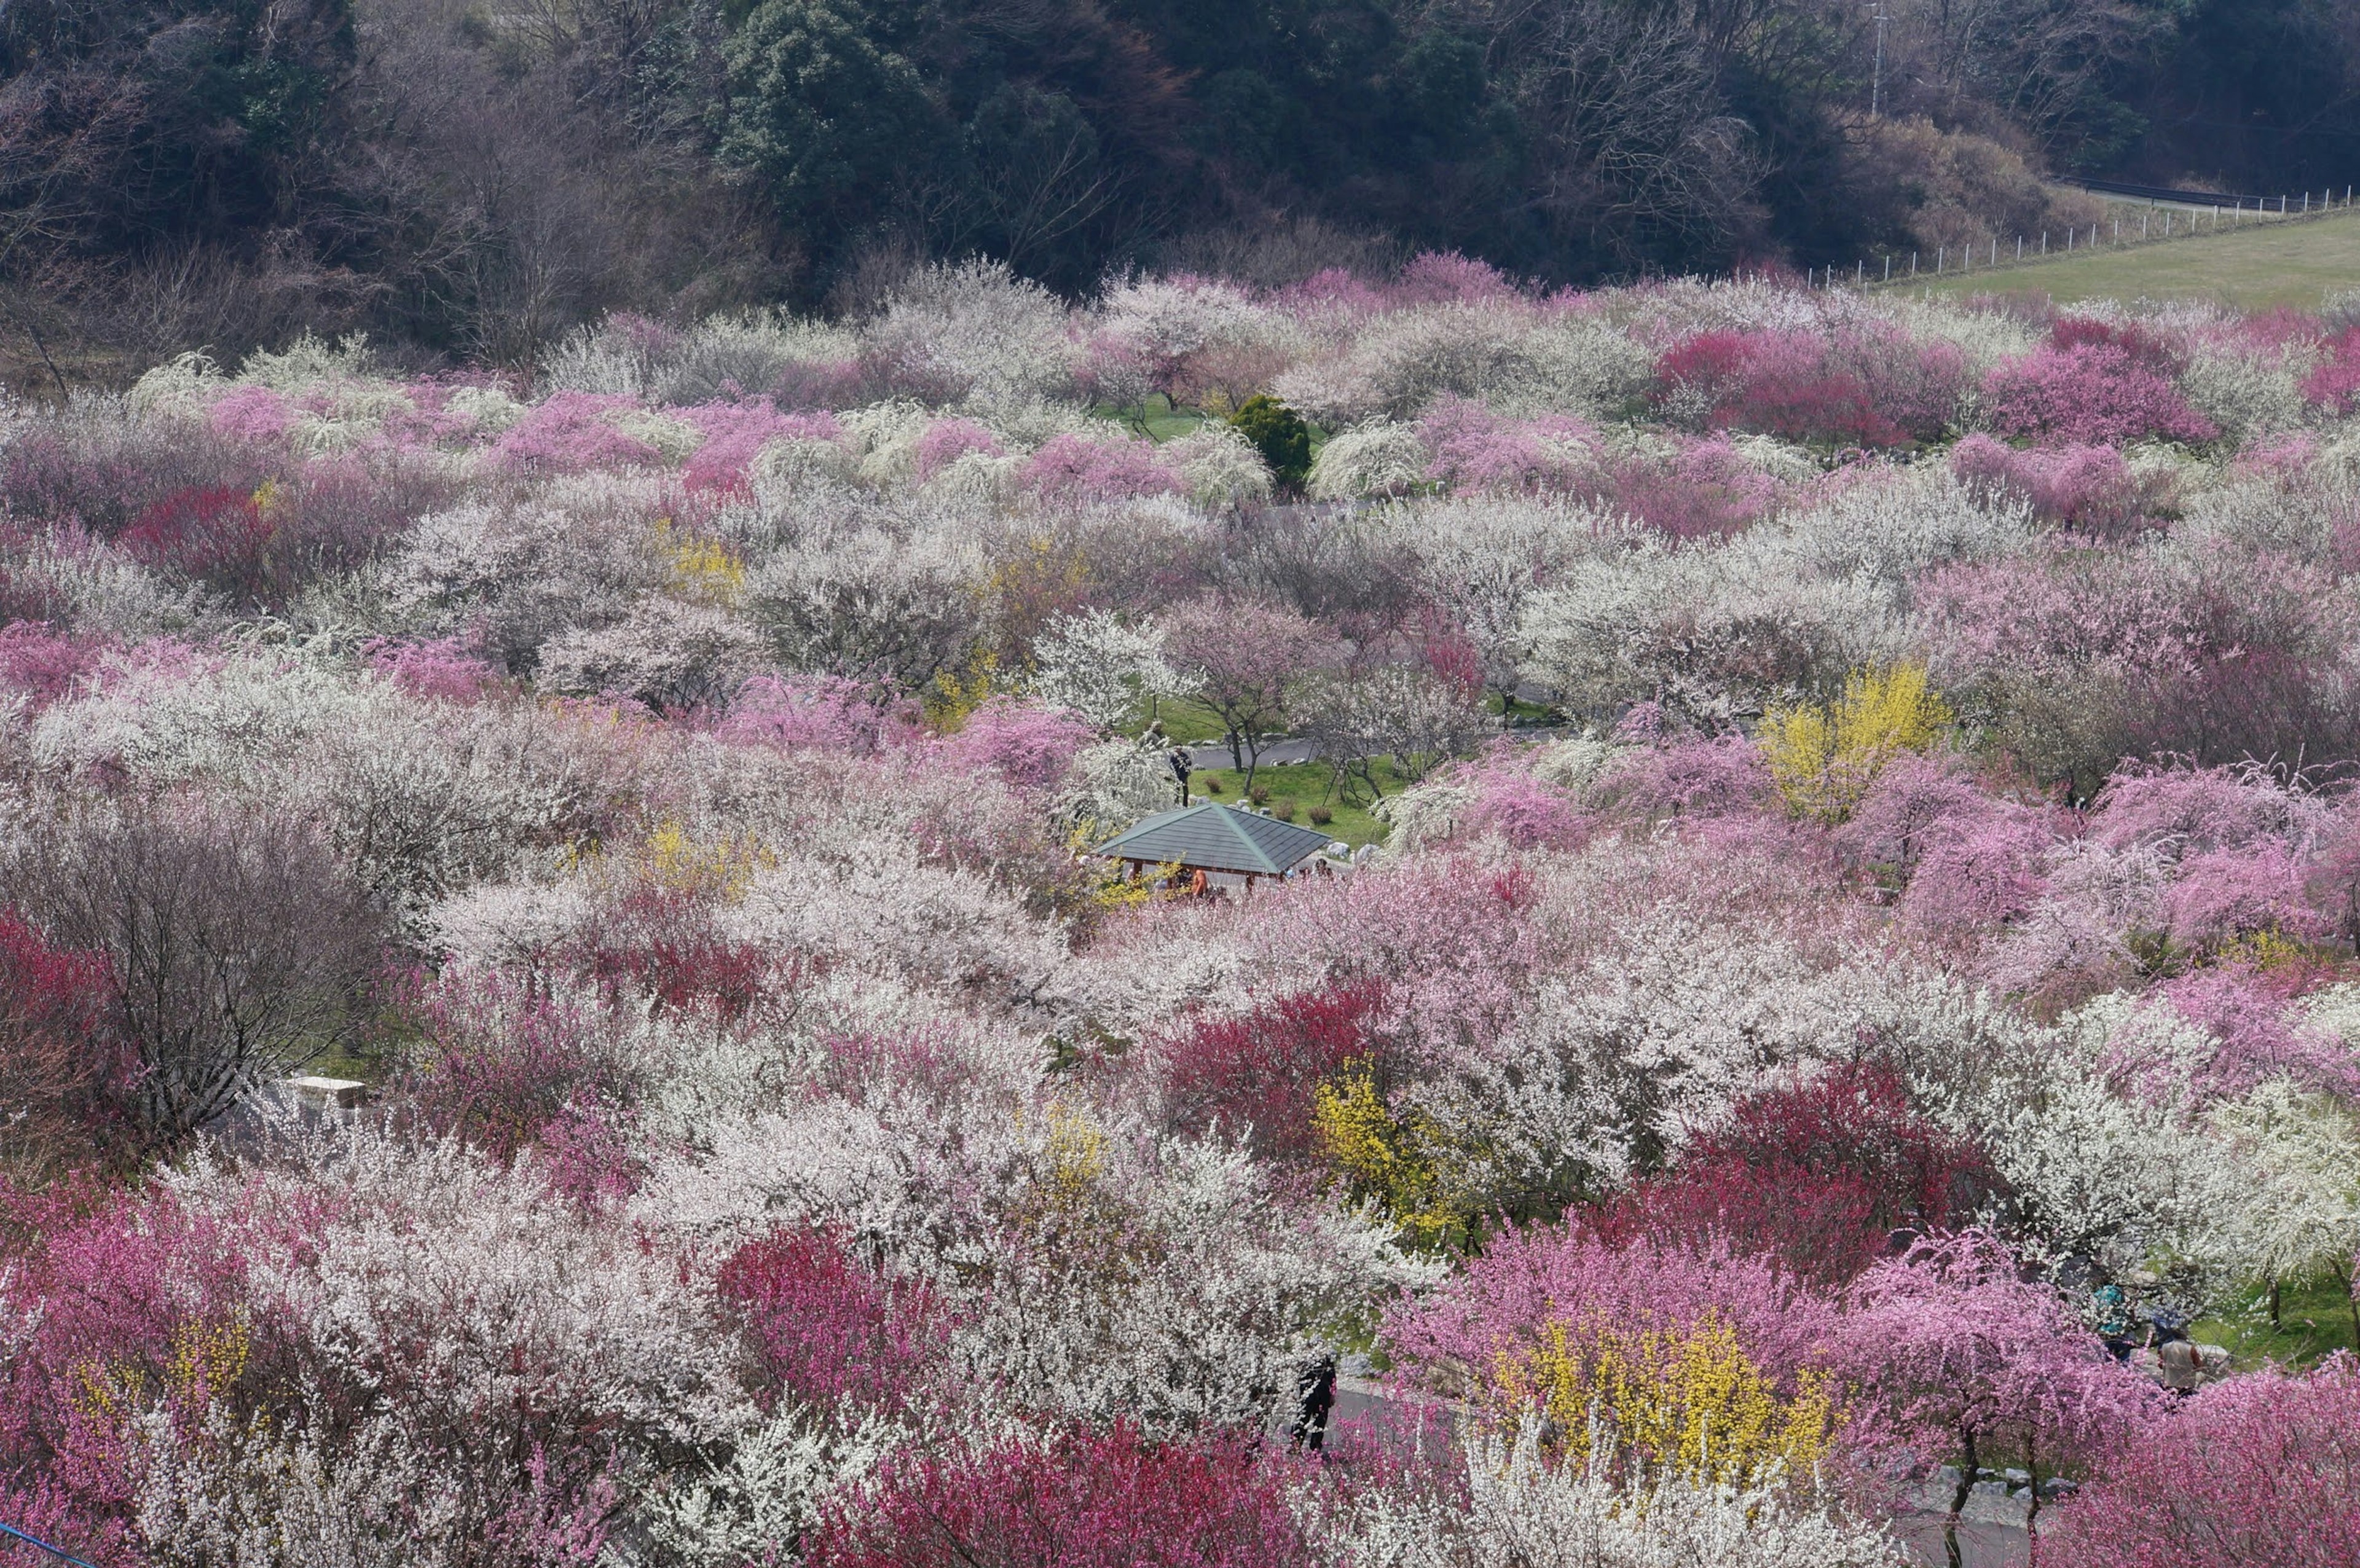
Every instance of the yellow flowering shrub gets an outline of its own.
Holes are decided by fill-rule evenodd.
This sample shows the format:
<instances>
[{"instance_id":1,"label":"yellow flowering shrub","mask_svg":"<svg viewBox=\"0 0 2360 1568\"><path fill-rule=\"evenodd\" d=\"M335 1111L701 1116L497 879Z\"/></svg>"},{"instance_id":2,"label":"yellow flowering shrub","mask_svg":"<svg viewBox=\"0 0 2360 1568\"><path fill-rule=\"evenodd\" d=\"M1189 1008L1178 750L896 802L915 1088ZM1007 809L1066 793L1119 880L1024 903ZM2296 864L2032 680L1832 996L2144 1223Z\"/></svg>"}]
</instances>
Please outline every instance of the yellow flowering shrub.
<instances>
[{"instance_id":1,"label":"yellow flowering shrub","mask_svg":"<svg viewBox=\"0 0 2360 1568\"><path fill-rule=\"evenodd\" d=\"M742 597L746 571L743 562L721 542L675 529L667 518L655 525L659 540L669 555L669 572L672 592L685 600L724 608L735 607Z\"/></svg>"},{"instance_id":2,"label":"yellow flowering shrub","mask_svg":"<svg viewBox=\"0 0 2360 1568\"><path fill-rule=\"evenodd\" d=\"M1806 1372L1794 1394L1785 1396L1740 1347L1734 1328L1710 1312L1688 1330L1624 1333L1593 1322L1578 1329L1552 1323L1538 1349L1501 1357L1494 1381L1503 1417L1535 1408L1554 1425L1562 1454L1586 1463L1595 1442L1611 1442L1616 1453L1691 1479L1745 1486L1776 1471L1807 1475L1827 1455L1838 1425L1837 1391L1830 1378Z\"/></svg>"},{"instance_id":3,"label":"yellow flowering shrub","mask_svg":"<svg viewBox=\"0 0 2360 1568\"><path fill-rule=\"evenodd\" d=\"M186 1320L175 1325L159 1380L163 1395L183 1410L203 1406L235 1385L251 1361L253 1334L243 1311L218 1321ZM111 1361L93 1359L74 1366L75 1404L84 1415L110 1423L125 1419L147 1405L156 1383L148 1368L127 1359Z\"/></svg>"},{"instance_id":4,"label":"yellow flowering shrub","mask_svg":"<svg viewBox=\"0 0 2360 1568\"><path fill-rule=\"evenodd\" d=\"M1413 1241L1438 1246L1463 1230L1469 1217L1447 1201L1444 1176L1430 1149L1429 1128L1396 1116L1384 1101L1370 1068L1357 1063L1334 1081L1314 1088L1313 1128L1328 1160L1345 1174L1354 1195L1377 1202Z\"/></svg>"},{"instance_id":5,"label":"yellow flowering shrub","mask_svg":"<svg viewBox=\"0 0 2360 1568\"><path fill-rule=\"evenodd\" d=\"M945 733L955 732L965 720L992 696L1013 692L1020 683L1004 677L997 652L980 648L959 669L945 670L936 677L924 700L926 716L934 728Z\"/></svg>"},{"instance_id":6,"label":"yellow flowering shrub","mask_svg":"<svg viewBox=\"0 0 2360 1568\"><path fill-rule=\"evenodd\" d=\"M694 839L682 823L669 819L656 825L639 847L633 869L666 892L714 898L730 902L745 895L757 870L775 864L775 855L754 839L734 836L707 843Z\"/></svg>"},{"instance_id":7,"label":"yellow flowering shrub","mask_svg":"<svg viewBox=\"0 0 2360 1568\"><path fill-rule=\"evenodd\" d=\"M1851 816L1879 771L1898 755L1928 750L1953 719L1946 703L1930 687L1924 667L1904 663L1884 671L1856 670L1835 702L1774 708L1762 724L1761 738L1772 775L1791 810L1831 823Z\"/></svg>"}]
</instances>

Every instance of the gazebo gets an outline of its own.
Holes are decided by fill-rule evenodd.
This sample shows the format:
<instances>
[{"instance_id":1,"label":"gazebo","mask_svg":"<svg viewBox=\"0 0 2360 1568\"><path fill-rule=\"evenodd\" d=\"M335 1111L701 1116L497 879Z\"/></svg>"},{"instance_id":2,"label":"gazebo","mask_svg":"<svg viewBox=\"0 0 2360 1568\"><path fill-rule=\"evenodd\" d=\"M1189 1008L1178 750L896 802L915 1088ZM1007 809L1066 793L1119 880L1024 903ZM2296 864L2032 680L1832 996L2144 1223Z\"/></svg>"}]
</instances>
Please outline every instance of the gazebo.
<instances>
[{"instance_id":1,"label":"gazebo","mask_svg":"<svg viewBox=\"0 0 2360 1568\"><path fill-rule=\"evenodd\" d=\"M1330 840L1327 833L1223 803L1205 803L1164 811L1145 819L1094 851L1097 855L1124 863L1127 875L1135 878L1150 866L1176 866L1181 874L1206 873L1207 887L1240 885L1250 891L1260 878L1284 879L1314 868L1331 873L1335 863L1327 856Z\"/></svg>"}]
</instances>

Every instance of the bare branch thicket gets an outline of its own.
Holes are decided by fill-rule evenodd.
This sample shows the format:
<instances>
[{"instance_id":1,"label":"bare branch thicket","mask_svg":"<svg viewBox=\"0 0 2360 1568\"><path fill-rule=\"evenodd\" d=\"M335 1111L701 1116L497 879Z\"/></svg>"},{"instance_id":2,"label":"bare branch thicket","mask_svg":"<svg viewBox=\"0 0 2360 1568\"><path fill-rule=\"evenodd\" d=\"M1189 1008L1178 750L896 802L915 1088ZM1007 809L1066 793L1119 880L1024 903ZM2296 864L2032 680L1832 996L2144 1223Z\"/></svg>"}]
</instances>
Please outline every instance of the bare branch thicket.
<instances>
[{"instance_id":1,"label":"bare branch thicket","mask_svg":"<svg viewBox=\"0 0 2360 1568\"><path fill-rule=\"evenodd\" d=\"M1710 61L1696 36L1671 16L1636 12L1605 0L1571 0L1535 15L1515 78L1516 97L1535 136L1526 202L1571 242L1623 268L1642 267L1669 242L1708 249L1737 234L1748 212L1761 166L1746 125L1722 108Z\"/></svg>"},{"instance_id":2,"label":"bare branch thicket","mask_svg":"<svg viewBox=\"0 0 2360 1568\"><path fill-rule=\"evenodd\" d=\"M1936 101L1926 107L1954 115L1981 103L1994 106L2052 143L2070 124L2072 110L2103 77L2135 60L2161 40L2169 25L2160 8L2141 7L2123 0L1895 0L1896 27L1888 42L1896 59L1909 62L1892 71L1896 83L1915 78L1934 89Z\"/></svg>"},{"instance_id":3,"label":"bare branch thicket","mask_svg":"<svg viewBox=\"0 0 2360 1568\"><path fill-rule=\"evenodd\" d=\"M171 1149L215 1121L256 1090L353 1041L366 1017L366 995L382 960L376 922L328 848L301 822L230 809L140 805L92 808L57 823L7 870L10 898L65 947L104 954L111 966L110 1022L133 1062L127 1105L151 1148Z\"/></svg>"}]
</instances>

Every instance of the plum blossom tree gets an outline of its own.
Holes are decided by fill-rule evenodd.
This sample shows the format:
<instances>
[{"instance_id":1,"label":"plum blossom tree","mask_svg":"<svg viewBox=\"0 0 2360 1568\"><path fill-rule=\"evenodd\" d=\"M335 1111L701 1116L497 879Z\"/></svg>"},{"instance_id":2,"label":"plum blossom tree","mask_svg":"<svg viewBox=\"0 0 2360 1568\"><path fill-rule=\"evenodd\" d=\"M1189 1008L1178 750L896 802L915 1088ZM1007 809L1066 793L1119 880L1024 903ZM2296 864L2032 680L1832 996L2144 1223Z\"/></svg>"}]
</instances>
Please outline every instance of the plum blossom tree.
<instances>
[{"instance_id":1,"label":"plum blossom tree","mask_svg":"<svg viewBox=\"0 0 2360 1568\"><path fill-rule=\"evenodd\" d=\"M2355 1490L2355 1463L2360 1463L2360 1368L2343 1355L2305 1376L2270 1367L2208 1388L2141 1432L2140 1438L2058 1512L2058 1521L2044 1544L2051 1560L2072 1568L2123 1568L2166 1562L2191 1568L2325 1568L2350 1561L2360 1549L2360 1490Z\"/></svg>"},{"instance_id":2,"label":"plum blossom tree","mask_svg":"<svg viewBox=\"0 0 2360 1568\"><path fill-rule=\"evenodd\" d=\"M1945 1527L1953 1563L1957 1562L1957 1520L1983 1455L2003 1443L2017 1448L2035 1481L2032 1518L2037 1522L2041 1467L2107 1457L2136 1432L2158 1402L2157 1388L2114 1359L2049 1287L2022 1279L2015 1257L1984 1232L1969 1231L1917 1242L1907 1255L1874 1264L1854 1285L1841 1338L1844 1356L1881 1399L1904 1437L1939 1448L1956 1443L1961 1478Z\"/></svg>"},{"instance_id":3,"label":"plum blossom tree","mask_svg":"<svg viewBox=\"0 0 2360 1568\"><path fill-rule=\"evenodd\" d=\"M1109 612L1096 610L1053 620L1032 648L1037 666L1031 683L1032 695L1048 705L1074 710L1101 733L1120 729L1134 715L1142 700L1151 702L1187 694L1193 684L1165 661L1162 637L1150 630L1130 627Z\"/></svg>"},{"instance_id":4,"label":"plum blossom tree","mask_svg":"<svg viewBox=\"0 0 2360 1568\"><path fill-rule=\"evenodd\" d=\"M2247 1270L2270 1285L2274 1303L2278 1284L2332 1277L2345 1290L2356 1336L2360 1336L2360 1132L2347 1104L2327 1094L2304 1092L2279 1077L2214 1110L2212 1122L2245 1155L2255 1183L2233 1223L2235 1253Z\"/></svg>"},{"instance_id":5,"label":"plum blossom tree","mask_svg":"<svg viewBox=\"0 0 2360 1568\"><path fill-rule=\"evenodd\" d=\"M1286 723L1295 688L1326 654L1326 641L1316 626L1300 614L1271 601L1252 598L1200 598L1167 611L1161 622L1167 659L1193 685L1194 693L1221 719L1233 766L1252 778L1268 731Z\"/></svg>"},{"instance_id":6,"label":"plum blossom tree","mask_svg":"<svg viewBox=\"0 0 2360 1568\"><path fill-rule=\"evenodd\" d=\"M871 1485L833 1508L816 1535L810 1560L828 1568L1011 1568L1050 1562L1095 1568L1240 1568L1248 1564L1304 1568L1317 1561L1287 1499L1287 1463L1224 1438L1153 1444L1120 1424L1108 1432L1059 1433L1038 1444L1015 1439L978 1451L888 1461Z\"/></svg>"}]
</instances>

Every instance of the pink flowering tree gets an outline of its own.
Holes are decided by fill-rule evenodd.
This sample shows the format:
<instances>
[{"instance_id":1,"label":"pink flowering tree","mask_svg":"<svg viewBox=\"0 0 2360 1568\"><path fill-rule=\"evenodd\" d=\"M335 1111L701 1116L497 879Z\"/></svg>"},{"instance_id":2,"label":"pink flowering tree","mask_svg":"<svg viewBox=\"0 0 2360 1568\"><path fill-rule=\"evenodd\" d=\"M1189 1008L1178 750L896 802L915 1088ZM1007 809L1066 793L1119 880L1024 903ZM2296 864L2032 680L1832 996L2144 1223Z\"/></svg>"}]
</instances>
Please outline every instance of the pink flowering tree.
<instances>
[{"instance_id":1,"label":"pink flowering tree","mask_svg":"<svg viewBox=\"0 0 2360 1568\"><path fill-rule=\"evenodd\" d=\"M2214 1384L2144 1427L2092 1483L2062 1506L2044 1547L2049 1563L2068 1568L2339 1568L2360 1560L2360 1364L2343 1353L2306 1376L2269 1367Z\"/></svg>"},{"instance_id":2,"label":"pink flowering tree","mask_svg":"<svg viewBox=\"0 0 2360 1568\"><path fill-rule=\"evenodd\" d=\"M1717 329L1692 334L1671 346L1656 363L1656 402L1672 417L1710 429L1744 429L1799 441L1872 448L1890 447L1939 435L1951 417L1963 377L1963 363L1950 344L1918 345L1895 333L1848 330L1826 336L1808 331L1739 331Z\"/></svg>"},{"instance_id":3,"label":"pink flowering tree","mask_svg":"<svg viewBox=\"0 0 2360 1568\"><path fill-rule=\"evenodd\" d=\"M1745 1355L1790 1391L1802 1371L1830 1367L1843 1331L1835 1301L1765 1258L1713 1240L1692 1246L1642 1234L1618 1243L1595 1227L1577 1222L1561 1229L1535 1227L1507 1231L1466 1262L1461 1273L1429 1298L1401 1302L1385 1315L1382 1340L1414 1378L1436 1393L1459 1394L1494 1407L1513 1393L1500 1378L1520 1359L1544 1347L1553 1328L1575 1330L1594 1323L1621 1333L1687 1332L1710 1315L1731 1327Z\"/></svg>"},{"instance_id":4,"label":"pink flowering tree","mask_svg":"<svg viewBox=\"0 0 2360 1568\"><path fill-rule=\"evenodd\" d=\"M2158 515L2170 498L2165 480L2134 476L2120 452L2111 446L2070 443L2059 448L2017 450L1980 432L1964 437L1951 452L1951 472L1986 499L2027 504L2037 516L2088 534L2108 537L2130 535L2158 525Z\"/></svg>"},{"instance_id":5,"label":"pink flowering tree","mask_svg":"<svg viewBox=\"0 0 2360 1568\"><path fill-rule=\"evenodd\" d=\"M560 391L541 402L500 436L492 448L495 460L503 466L520 473L562 474L605 468L652 465L660 461L656 447L620 428L609 416L637 410L635 400L617 395Z\"/></svg>"},{"instance_id":6,"label":"pink flowering tree","mask_svg":"<svg viewBox=\"0 0 2360 1568\"><path fill-rule=\"evenodd\" d=\"M1054 794L1069 774L1078 753L1097 738L1096 730L1072 712L1002 696L994 696L967 715L957 729L939 741L939 753L951 767L968 773L990 772L1015 789Z\"/></svg>"},{"instance_id":7,"label":"pink flowering tree","mask_svg":"<svg viewBox=\"0 0 2360 1568\"><path fill-rule=\"evenodd\" d=\"M1494 835L1518 849L1578 847L1597 825L1577 796L1539 778L1510 742L1502 742L1477 762L1460 765L1450 776L1450 782L1472 790L1472 799L1459 811L1459 827L1467 833Z\"/></svg>"},{"instance_id":8,"label":"pink flowering tree","mask_svg":"<svg viewBox=\"0 0 2360 1568\"><path fill-rule=\"evenodd\" d=\"M1574 488L1591 466L1590 453L1597 433L1593 427L1562 415L1521 421L1501 418L1478 402L1447 396L1435 401L1418 423L1419 437L1433 456L1426 477L1448 489L1516 493Z\"/></svg>"},{"instance_id":9,"label":"pink flowering tree","mask_svg":"<svg viewBox=\"0 0 2360 1568\"><path fill-rule=\"evenodd\" d=\"M2174 383L2174 357L2169 349L2146 332L2079 318L2065 318L2055 324L2049 342L2028 355L1999 365L1986 377L1984 392L1991 404L1993 428L2003 435L2027 437L2047 444L2119 446L2151 438L2202 444L2219 436L2218 427L2190 405Z\"/></svg>"},{"instance_id":10,"label":"pink flowering tree","mask_svg":"<svg viewBox=\"0 0 2360 1568\"><path fill-rule=\"evenodd\" d=\"M682 483L689 491L725 490L743 485L748 469L763 446L770 441L786 439L831 443L843 440L843 429L829 412L782 416L766 397L744 403L711 403L672 411L674 415L696 429L705 439L681 469Z\"/></svg>"},{"instance_id":11,"label":"pink flowering tree","mask_svg":"<svg viewBox=\"0 0 2360 1568\"><path fill-rule=\"evenodd\" d=\"M714 730L717 737L733 743L768 745L785 750L814 749L868 755L915 738L918 733L914 714L900 705L880 708L869 687L836 675L758 676L747 681Z\"/></svg>"},{"instance_id":12,"label":"pink flowering tree","mask_svg":"<svg viewBox=\"0 0 2360 1568\"><path fill-rule=\"evenodd\" d=\"M1979 1466L2000 1448L2021 1455L2033 1482L2032 1519L2038 1519L2041 1475L2063 1463L2092 1463L2115 1454L2154 1411L2161 1398L2159 1388L2115 1360L2050 1286L2024 1279L2014 1254L1984 1233L1969 1231L1918 1242L1907 1254L1874 1264L1851 1290L1841 1343L1848 1368L1882 1404L1898 1433L1924 1453L1952 1453L1961 1471L1946 1529L1956 1558L1955 1529Z\"/></svg>"},{"instance_id":13,"label":"pink flowering tree","mask_svg":"<svg viewBox=\"0 0 2360 1568\"><path fill-rule=\"evenodd\" d=\"M1329 644L1317 626L1290 607L1262 598L1207 598L1189 601L1167 613L1161 623L1168 661L1196 683L1196 695L1222 721L1234 768L1245 772L1250 786L1267 732L1285 724L1299 681L1326 656Z\"/></svg>"},{"instance_id":14,"label":"pink flowering tree","mask_svg":"<svg viewBox=\"0 0 2360 1568\"><path fill-rule=\"evenodd\" d=\"M477 700L498 681L498 675L466 637L455 637L411 642L373 637L360 650L369 666L413 696L461 702Z\"/></svg>"},{"instance_id":15,"label":"pink flowering tree","mask_svg":"<svg viewBox=\"0 0 2360 1568\"><path fill-rule=\"evenodd\" d=\"M1109 502L1186 492L1181 478L1161 462L1152 442L1120 438L1091 440L1071 432L1054 437L1025 462L1016 477L1019 488L1043 500L1070 505Z\"/></svg>"}]
</instances>

